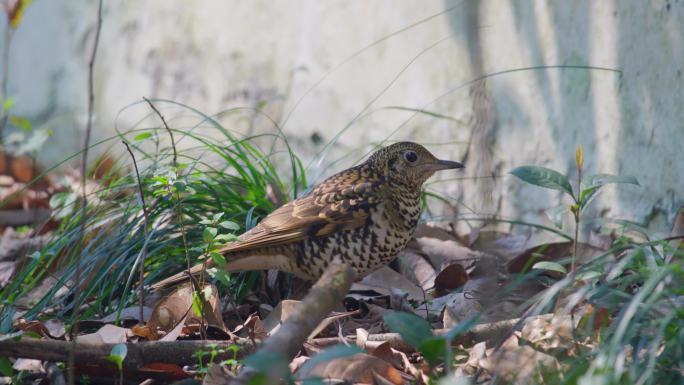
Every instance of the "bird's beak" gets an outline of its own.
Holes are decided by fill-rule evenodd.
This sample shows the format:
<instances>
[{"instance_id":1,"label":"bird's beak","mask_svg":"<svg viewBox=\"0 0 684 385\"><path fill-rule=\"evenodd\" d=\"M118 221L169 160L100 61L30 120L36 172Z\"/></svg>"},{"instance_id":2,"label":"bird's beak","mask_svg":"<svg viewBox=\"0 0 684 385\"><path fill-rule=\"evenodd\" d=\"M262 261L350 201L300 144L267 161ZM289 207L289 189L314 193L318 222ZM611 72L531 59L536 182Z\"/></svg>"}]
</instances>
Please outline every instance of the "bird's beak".
<instances>
[{"instance_id":1,"label":"bird's beak","mask_svg":"<svg viewBox=\"0 0 684 385\"><path fill-rule=\"evenodd\" d=\"M464 168L463 164L455 161L445 160L436 160L435 162L427 163L427 167L429 171L436 171L450 169L457 169Z\"/></svg>"}]
</instances>

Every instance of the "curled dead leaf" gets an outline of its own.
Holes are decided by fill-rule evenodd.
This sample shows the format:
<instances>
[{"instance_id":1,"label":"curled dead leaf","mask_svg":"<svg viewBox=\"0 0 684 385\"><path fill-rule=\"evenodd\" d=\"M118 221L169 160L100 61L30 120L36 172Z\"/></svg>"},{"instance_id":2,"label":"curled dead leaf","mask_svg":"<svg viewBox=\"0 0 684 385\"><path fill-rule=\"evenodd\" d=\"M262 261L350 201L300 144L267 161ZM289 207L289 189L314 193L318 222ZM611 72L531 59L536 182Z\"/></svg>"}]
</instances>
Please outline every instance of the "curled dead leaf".
<instances>
[{"instance_id":1,"label":"curled dead leaf","mask_svg":"<svg viewBox=\"0 0 684 385\"><path fill-rule=\"evenodd\" d=\"M324 362L304 372L301 371L296 374L299 379L320 378L341 380L353 383L381 384L384 379L391 384L399 385L405 383L402 374L390 364L381 359L367 354L361 353L352 356L344 357ZM379 376L382 380L375 379Z\"/></svg>"}]
</instances>

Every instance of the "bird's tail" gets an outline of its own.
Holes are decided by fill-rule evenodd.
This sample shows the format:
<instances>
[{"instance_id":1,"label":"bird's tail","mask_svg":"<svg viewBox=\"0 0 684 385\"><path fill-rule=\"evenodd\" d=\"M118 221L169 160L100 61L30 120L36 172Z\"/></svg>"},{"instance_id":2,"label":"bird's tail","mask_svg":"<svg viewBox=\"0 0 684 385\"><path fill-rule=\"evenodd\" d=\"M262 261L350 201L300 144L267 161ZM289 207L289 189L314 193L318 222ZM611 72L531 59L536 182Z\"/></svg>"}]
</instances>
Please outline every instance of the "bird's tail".
<instances>
[{"instance_id":1,"label":"bird's tail","mask_svg":"<svg viewBox=\"0 0 684 385\"><path fill-rule=\"evenodd\" d=\"M262 253L251 255L224 255L228 261L223 268L228 272L260 270L276 269L297 273L291 270L289 260L285 255L274 253ZM200 274L204 266L200 264L176 274L152 285L152 290L158 290L170 287L186 281L190 280L190 276L196 276ZM207 260L206 267L208 268L216 266L212 260Z\"/></svg>"},{"instance_id":2,"label":"bird's tail","mask_svg":"<svg viewBox=\"0 0 684 385\"><path fill-rule=\"evenodd\" d=\"M204 264L199 264L194 266L188 270L187 269L176 274L151 285L151 289L155 291L171 287L176 285L190 280L190 276L198 276L204 268ZM209 262L207 264L207 268L211 267Z\"/></svg>"}]
</instances>

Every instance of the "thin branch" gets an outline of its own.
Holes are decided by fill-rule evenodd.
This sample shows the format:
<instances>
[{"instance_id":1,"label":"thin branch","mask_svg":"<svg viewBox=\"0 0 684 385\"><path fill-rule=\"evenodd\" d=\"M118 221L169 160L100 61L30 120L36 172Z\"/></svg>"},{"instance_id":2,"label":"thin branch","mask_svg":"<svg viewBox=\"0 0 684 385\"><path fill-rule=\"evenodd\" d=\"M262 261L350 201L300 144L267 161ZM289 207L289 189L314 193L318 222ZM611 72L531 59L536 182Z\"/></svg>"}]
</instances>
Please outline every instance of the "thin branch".
<instances>
[{"instance_id":1,"label":"thin branch","mask_svg":"<svg viewBox=\"0 0 684 385\"><path fill-rule=\"evenodd\" d=\"M146 247L148 236L148 214L146 205L144 192L135 156L129 145L126 141L122 141L130 155L134 166L140 196L142 205L144 224L144 235L145 241L142 247L142 253L140 269L139 288L139 323L142 324L144 319L144 281L145 263L147 255L147 247Z\"/></svg>"},{"instance_id":2,"label":"thin branch","mask_svg":"<svg viewBox=\"0 0 684 385\"><path fill-rule=\"evenodd\" d=\"M143 98L153 110L157 114L161 120L165 129L168 133L170 137L173 151L173 162L174 168L177 167L177 152L175 143L174 136L167 123L164 117L152 102L148 98L144 97Z\"/></svg>"},{"instance_id":3,"label":"thin branch","mask_svg":"<svg viewBox=\"0 0 684 385\"><path fill-rule=\"evenodd\" d=\"M275 333L265 340L257 354L275 354L283 357L288 362L295 357L310 334L344 297L349 290L355 278L355 271L346 265L335 264L328 267L321 277L302 301L294 310L292 315L286 319ZM259 372L247 365L238 375L236 383L247 383ZM268 373L273 374L277 376L277 373Z\"/></svg>"},{"instance_id":4,"label":"thin branch","mask_svg":"<svg viewBox=\"0 0 684 385\"><path fill-rule=\"evenodd\" d=\"M226 359L233 358L233 353L228 348L233 345L240 347L236 357L241 358L254 351L254 346L250 340L242 338L235 341L166 341L130 342L126 343L127 355L123 363L125 368L138 368L151 363L162 363L188 365L197 364L198 360L196 353L203 350L226 350L226 353L219 353L216 359ZM21 340L7 339L0 341L0 357L29 358L53 362L63 362L68 358L72 345L77 347L74 354L77 364L113 365L107 358L116 344L106 343L90 343L28 338L22 338ZM205 362L210 358L207 353Z\"/></svg>"},{"instance_id":5,"label":"thin branch","mask_svg":"<svg viewBox=\"0 0 684 385\"><path fill-rule=\"evenodd\" d=\"M94 90L93 79L94 67L100 36L102 24L102 14L103 0L98 0L96 31L88 68L88 111L84 142L84 146L81 169L81 189L82 197L81 224L79 234L78 248L76 254L76 261L74 305L72 311L72 328L71 330L72 340L75 341L74 337L78 332L77 320L80 306L81 298L80 286L81 282L81 254L84 248L85 229L87 220L86 169L87 171L88 152L90 145L90 139L92 128L94 101ZM70 385L75 384L74 370L76 345L74 341L71 351L70 350L68 380Z\"/></svg>"}]
</instances>

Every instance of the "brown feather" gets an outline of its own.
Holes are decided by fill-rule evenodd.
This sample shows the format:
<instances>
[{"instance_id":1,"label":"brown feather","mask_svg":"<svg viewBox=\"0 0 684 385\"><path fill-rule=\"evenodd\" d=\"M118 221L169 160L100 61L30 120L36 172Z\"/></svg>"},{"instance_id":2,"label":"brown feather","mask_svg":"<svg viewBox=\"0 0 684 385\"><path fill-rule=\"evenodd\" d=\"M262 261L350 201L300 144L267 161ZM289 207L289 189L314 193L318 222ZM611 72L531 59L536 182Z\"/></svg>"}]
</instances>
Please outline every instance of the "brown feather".
<instances>
[{"instance_id":1,"label":"brown feather","mask_svg":"<svg viewBox=\"0 0 684 385\"><path fill-rule=\"evenodd\" d=\"M269 247L278 247L300 241L309 237L324 237L336 231L354 229L363 225L368 218L370 210L380 202L377 196L380 178L358 180L359 170L351 169L333 176L335 183L322 184L307 195L285 205L274 211L252 229L241 236L238 241L226 245L218 251L223 254L241 252Z\"/></svg>"}]
</instances>

